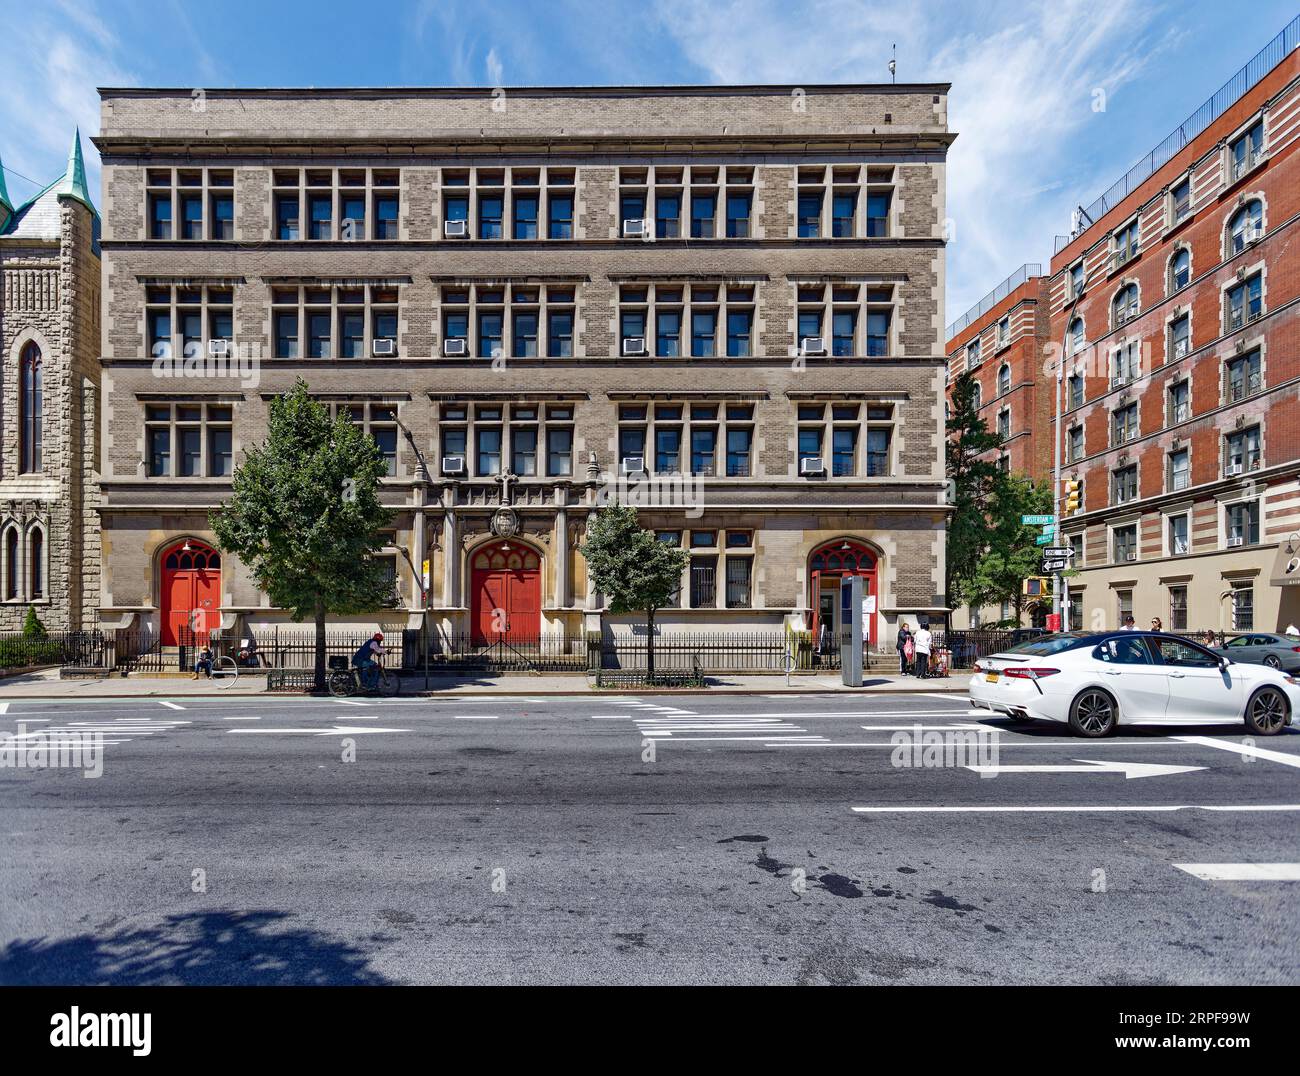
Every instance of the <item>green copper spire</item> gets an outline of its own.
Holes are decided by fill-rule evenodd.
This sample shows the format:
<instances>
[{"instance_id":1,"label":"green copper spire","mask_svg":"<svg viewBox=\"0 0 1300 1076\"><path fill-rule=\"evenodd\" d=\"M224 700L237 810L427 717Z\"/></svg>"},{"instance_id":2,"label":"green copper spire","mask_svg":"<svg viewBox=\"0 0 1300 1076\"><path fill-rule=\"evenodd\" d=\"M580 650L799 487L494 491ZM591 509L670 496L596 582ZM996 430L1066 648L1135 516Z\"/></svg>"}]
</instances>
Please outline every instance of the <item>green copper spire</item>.
<instances>
[{"instance_id":1,"label":"green copper spire","mask_svg":"<svg viewBox=\"0 0 1300 1076\"><path fill-rule=\"evenodd\" d=\"M57 187L57 194L61 197L66 196L76 199L88 207L93 213L95 209L88 189L84 163L82 155L79 127L75 133L71 149L69 154L67 171Z\"/></svg>"},{"instance_id":2,"label":"green copper spire","mask_svg":"<svg viewBox=\"0 0 1300 1076\"><path fill-rule=\"evenodd\" d=\"M13 206L5 185L3 162L0 160L0 232L3 232L13 214Z\"/></svg>"}]
</instances>

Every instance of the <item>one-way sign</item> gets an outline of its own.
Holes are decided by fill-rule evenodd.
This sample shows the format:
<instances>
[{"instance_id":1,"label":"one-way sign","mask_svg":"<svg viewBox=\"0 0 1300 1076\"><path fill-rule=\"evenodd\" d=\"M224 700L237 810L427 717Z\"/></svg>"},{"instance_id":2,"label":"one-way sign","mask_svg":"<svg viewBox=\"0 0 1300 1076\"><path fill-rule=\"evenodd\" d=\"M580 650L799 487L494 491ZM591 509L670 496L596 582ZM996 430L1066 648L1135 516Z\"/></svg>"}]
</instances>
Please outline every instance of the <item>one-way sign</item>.
<instances>
[{"instance_id":1,"label":"one-way sign","mask_svg":"<svg viewBox=\"0 0 1300 1076\"><path fill-rule=\"evenodd\" d=\"M1061 547L1053 546L1045 549L1041 552L1044 558L1072 558L1074 551L1072 547Z\"/></svg>"},{"instance_id":2,"label":"one-way sign","mask_svg":"<svg viewBox=\"0 0 1300 1076\"><path fill-rule=\"evenodd\" d=\"M1050 558L1044 557L1040 566L1040 574L1049 575L1066 570L1068 566L1068 561L1064 558Z\"/></svg>"}]
</instances>

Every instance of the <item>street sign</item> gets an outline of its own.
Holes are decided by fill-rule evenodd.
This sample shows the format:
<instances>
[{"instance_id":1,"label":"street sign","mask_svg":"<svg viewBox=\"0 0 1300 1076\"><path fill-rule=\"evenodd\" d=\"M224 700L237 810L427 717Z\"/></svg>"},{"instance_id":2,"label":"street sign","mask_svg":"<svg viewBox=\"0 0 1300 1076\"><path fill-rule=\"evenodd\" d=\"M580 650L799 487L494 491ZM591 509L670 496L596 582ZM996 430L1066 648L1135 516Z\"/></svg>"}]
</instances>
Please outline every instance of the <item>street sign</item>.
<instances>
[{"instance_id":1,"label":"street sign","mask_svg":"<svg viewBox=\"0 0 1300 1076\"><path fill-rule=\"evenodd\" d=\"M1053 540L1054 535L1050 534L1043 534L1035 538L1036 545L1045 546Z\"/></svg>"},{"instance_id":2,"label":"street sign","mask_svg":"<svg viewBox=\"0 0 1300 1076\"><path fill-rule=\"evenodd\" d=\"M1067 569L1068 563L1065 559L1057 558L1045 558L1041 562L1039 570L1042 575L1052 575Z\"/></svg>"},{"instance_id":3,"label":"street sign","mask_svg":"<svg viewBox=\"0 0 1300 1076\"><path fill-rule=\"evenodd\" d=\"M1061 557L1070 558L1074 555L1074 551L1072 547L1050 547L1042 551L1044 557L1059 558Z\"/></svg>"},{"instance_id":4,"label":"street sign","mask_svg":"<svg viewBox=\"0 0 1300 1076\"><path fill-rule=\"evenodd\" d=\"M1055 524L1056 520L1055 515L1022 515L1021 520L1024 526Z\"/></svg>"}]
</instances>

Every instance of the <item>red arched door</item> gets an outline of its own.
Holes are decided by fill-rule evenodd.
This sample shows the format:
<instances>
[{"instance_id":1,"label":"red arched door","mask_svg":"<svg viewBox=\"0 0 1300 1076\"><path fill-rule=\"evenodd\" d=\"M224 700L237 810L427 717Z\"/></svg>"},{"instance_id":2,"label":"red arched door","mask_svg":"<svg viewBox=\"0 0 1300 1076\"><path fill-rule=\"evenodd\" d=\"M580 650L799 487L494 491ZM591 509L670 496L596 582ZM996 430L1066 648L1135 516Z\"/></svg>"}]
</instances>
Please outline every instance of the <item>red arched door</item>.
<instances>
[{"instance_id":1,"label":"red arched door","mask_svg":"<svg viewBox=\"0 0 1300 1076\"><path fill-rule=\"evenodd\" d=\"M471 620L473 641L482 644L503 640L520 641L537 640L540 635L541 602L540 598L541 576L539 554L527 547L510 542L480 548L471 557Z\"/></svg>"},{"instance_id":2,"label":"red arched door","mask_svg":"<svg viewBox=\"0 0 1300 1076\"><path fill-rule=\"evenodd\" d=\"M160 574L161 616L160 632L163 645L193 644L197 635L204 641L220 624L220 555L208 545L190 540L171 547L163 555Z\"/></svg>"},{"instance_id":3,"label":"red arched door","mask_svg":"<svg viewBox=\"0 0 1300 1076\"><path fill-rule=\"evenodd\" d=\"M841 576L862 576L864 600L871 596L876 611L866 617L866 632L868 644L874 650L877 638L877 624L879 616L879 595L877 583L877 560L874 552L861 543L840 539L815 549L810 559L810 605L812 612L813 639L820 639L823 622L830 629L832 639L838 639L840 631L839 588Z\"/></svg>"}]
</instances>

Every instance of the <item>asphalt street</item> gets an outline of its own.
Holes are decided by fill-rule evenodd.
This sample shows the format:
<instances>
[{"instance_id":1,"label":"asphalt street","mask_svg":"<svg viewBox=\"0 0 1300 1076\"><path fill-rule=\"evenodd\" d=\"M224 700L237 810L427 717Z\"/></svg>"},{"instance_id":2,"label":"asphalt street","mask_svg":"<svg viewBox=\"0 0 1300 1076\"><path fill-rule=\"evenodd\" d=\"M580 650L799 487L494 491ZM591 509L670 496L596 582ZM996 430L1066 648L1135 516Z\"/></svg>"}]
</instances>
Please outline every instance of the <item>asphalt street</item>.
<instances>
[{"instance_id":1,"label":"asphalt street","mask_svg":"<svg viewBox=\"0 0 1300 1076\"><path fill-rule=\"evenodd\" d=\"M1125 730L1104 741L1080 741L1054 725L1022 726L974 712L962 695L624 696L574 698L35 700L0 704L0 736L27 747L72 733L103 737L100 777L72 768L0 767L0 983L519 983L1272 984L1300 981L1300 731L1251 741L1242 726Z\"/></svg>"}]
</instances>

